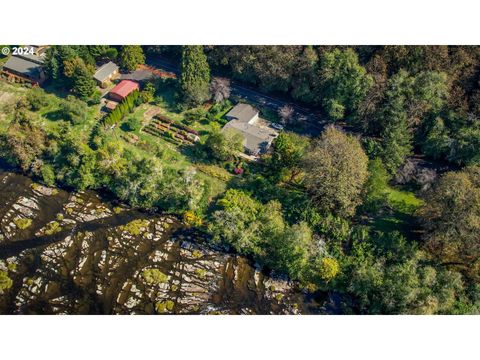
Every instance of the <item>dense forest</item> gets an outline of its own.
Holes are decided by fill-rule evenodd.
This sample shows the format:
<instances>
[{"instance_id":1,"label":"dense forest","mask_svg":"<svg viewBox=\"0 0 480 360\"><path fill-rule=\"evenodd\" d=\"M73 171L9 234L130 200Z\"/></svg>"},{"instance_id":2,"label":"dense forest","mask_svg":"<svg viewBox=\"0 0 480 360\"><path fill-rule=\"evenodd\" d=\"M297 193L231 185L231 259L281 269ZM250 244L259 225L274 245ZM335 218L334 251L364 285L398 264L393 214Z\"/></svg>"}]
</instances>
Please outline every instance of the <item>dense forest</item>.
<instances>
[{"instance_id":1,"label":"dense forest","mask_svg":"<svg viewBox=\"0 0 480 360\"><path fill-rule=\"evenodd\" d=\"M106 190L133 206L149 209L156 208L181 215L185 223L207 233L213 243L247 256L267 269L289 277L318 299L326 294L337 295L342 313L383 314L463 314L480 312L480 47L456 46L247 46L56 46L49 48L45 65L52 86L68 92L68 98L60 99L54 125L44 128L42 109L49 106L50 94L41 89L32 89L16 103L2 110L10 121L0 132L0 156L5 162L51 186L56 184L74 188ZM87 109L100 101L91 78L96 63L109 59L117 61L126 72L155 57L167 58L182 70L178 79L159 79L147 84L124 108L126 114L141 104L156 104L165 107L166 91L174 91L172 110L181 115L186 126L209 125L203 140L181 151L195 166L174 167L171 155L162 144L150 143L139 152L115 133L137 131L140 125L127 117L121 128L111 130L124 116L100 120L84 138L77 132L86 121ZM275 140L271 150L257 163L246 163L237 157L243 139L220 131L221 120L214 116L231 102L227 78L304 107L315 114L316 124L304 121L285 106L274 116L287 128ZM212 184L191 170L196 166L225 176L224 191L213 193ZM296 130L315 125L323 128L320 136L310 137Z\"/></svg>"}]
</instances>

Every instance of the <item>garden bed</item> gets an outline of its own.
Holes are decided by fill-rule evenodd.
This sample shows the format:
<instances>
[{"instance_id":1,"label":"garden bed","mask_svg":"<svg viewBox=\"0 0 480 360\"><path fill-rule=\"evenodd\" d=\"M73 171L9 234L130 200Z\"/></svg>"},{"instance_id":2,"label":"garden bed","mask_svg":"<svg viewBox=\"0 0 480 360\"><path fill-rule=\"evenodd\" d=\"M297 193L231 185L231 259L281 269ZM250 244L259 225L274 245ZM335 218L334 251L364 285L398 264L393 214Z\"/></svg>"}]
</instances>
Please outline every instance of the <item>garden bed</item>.
<instances>
[{"instance_id":1,"label":"garden bed","mask_svg":"<svg viewBox=\"0 0 480 360\"><path fill-rule=\"evenodd\" d=\"M163 138L178 145L184 144L191 145L198 141L198 132L182 124L177 123L174 121L162 115L156 115L150 122L143 130L145 132L153 136Z\"/></svg>"}]
</instances>

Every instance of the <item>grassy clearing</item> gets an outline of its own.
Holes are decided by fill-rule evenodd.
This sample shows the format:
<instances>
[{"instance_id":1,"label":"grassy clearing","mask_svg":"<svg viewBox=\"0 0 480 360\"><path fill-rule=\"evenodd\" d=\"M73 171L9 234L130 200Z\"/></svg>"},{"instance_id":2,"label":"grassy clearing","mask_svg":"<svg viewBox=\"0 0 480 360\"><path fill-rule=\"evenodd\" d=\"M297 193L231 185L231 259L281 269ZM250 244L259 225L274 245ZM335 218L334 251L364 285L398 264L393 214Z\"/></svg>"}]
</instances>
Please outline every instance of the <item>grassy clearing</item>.
<instances>
[{"instance_id":1,"label":"grassy clearing","mask_svg":"<svg viewBox=\"0 0 480 360\"><path fill-rule=\"evenodd\" d=\"M424 203L422 199L418 199L413 192L397 188L389 187L387 190L387 199L389 211L383 211L376 217L372 220L372 225L375 230L386 232L397 231L401 232L408 237L411 237L412 232L415 228L414 215L417 209Z\"/></svg>"},{"instance_id":2,"label":"grassy clearing","mask_svg":"<svg viewBox=\"0 0 480 360\"><path fill-rule=\"evenodd\" d=\"M406 214L411 215L423 204L423 200L416 197L414 193L412 192L390 187L387 191L388 201L391 206L398 211Z\"/></svg>"},{"instance_id":3,"label":"grassy clearing","mask_svg":"<svg viewBox=\"0 0 480 360\"><path fill-rule=\"evenodd\" d=\"M153 155L160 159L163 164L178 171L184 170L192 167L197 169L198 178L207 184L208 192L208 197L212 199L226 190L226 184L224 180L207 172L202 172L200 168L202 166L194 162L181 147L171 143L163 138L157 137L139 130L131 133L136 135L139 139L136 144L132 144L126 141L122 136L126 134L123 130L118 127L111 131L109 135L113 139L122 141L124 146L139 155L150 157ZM125 118L133 117L137 118L146 126L145 113L154 106L152 105L141 105L130 115ZM179 119L182 115L177 113L175 118L172 112L160 107L161 114L173 119ZM191 127L198 131L201 129L197 124L192 124ZM216 167L218 172L223 173L224 169L211 165L211 167Z\"/></svg>"},{"instance_id":4,"label":"grassy clearing","mask_svg":"<svg viewBox=\"0 0 480 360\"><path fill-rule=\"evenodd\" d=\"M24 86L17 84L11 84L0 80L0 110L2 110L3 116L0 116L0 130L5 130L12 119L13 113L5 109L13 104L26 95L30 89ZM47 130L54 130L58 128L60 119L57 114L63 99L52 92L46 91L45 94L47 100L47 104L34 113L39 116L40 125ZM86 120L80 124L72 126L72 130L76 137L86 142L91 131L100 118L100 105L88 106Z\"/></svg>"}]
</instances>

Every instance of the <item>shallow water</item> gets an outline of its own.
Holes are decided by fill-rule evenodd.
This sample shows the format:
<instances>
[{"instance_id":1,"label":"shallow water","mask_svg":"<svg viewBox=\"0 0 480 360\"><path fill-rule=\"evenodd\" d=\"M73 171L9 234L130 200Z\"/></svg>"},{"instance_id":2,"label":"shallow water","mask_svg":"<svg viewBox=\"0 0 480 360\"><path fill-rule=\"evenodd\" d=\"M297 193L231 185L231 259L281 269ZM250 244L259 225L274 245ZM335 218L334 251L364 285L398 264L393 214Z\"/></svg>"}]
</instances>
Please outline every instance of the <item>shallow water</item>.
<instances>
[{"instance_id":1,"label":"shallow water","mask_svg":"<svg viewBox=\"0 0 480 360\"><path fill-rule=\"evenodd\" d=\"M268 276L244 258L212 248L200 233L187 229L173 215L149 214L115 204L102 198L94 192L69 193L63 190L47 188L33 183L29 178L9 172L0 172L0 270L7 271L14 284L0 296L0 313L7 314L153 314L157 313L186 314L278 314L323 313L322 308L298 289L295 284L284 279ZM149 282L145 274L147 269L157 269L165 276L159 281ZM15 223L20 218L32 219L31 226L20 230ZM134 219L138 226L131 226Z\"/></svg>"}]
</instances>

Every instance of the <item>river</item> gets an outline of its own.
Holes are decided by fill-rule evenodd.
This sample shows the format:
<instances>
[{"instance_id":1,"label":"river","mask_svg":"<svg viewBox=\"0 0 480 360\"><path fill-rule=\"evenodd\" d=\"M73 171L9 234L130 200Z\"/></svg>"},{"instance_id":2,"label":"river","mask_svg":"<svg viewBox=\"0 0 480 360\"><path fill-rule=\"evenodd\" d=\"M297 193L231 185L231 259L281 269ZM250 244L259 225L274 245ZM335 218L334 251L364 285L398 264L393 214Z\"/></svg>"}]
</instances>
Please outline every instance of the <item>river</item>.
<instances>
[{"instance_id":1,"label":"river","mask_svg":"<svg viewBox=\"0 0 480 360\"><path fill-rule=\"evenodd\" d=\"M202 234L186 228L175 216L164 214L150 214L133 209L104 198L94 191L74 192L50 188L34 183L30 178L0 169L0 268L14 283L0 294L0 314L280 314L299 314L326 313L325 308L301 291L296 284L280 277L265 273L247 259L212 247Z\"/></svg>"}]
</instances>

